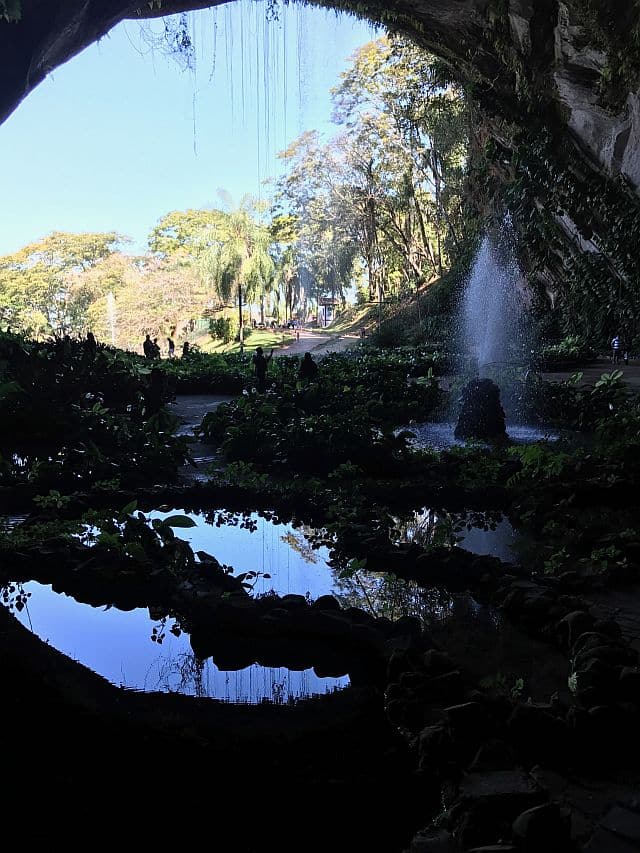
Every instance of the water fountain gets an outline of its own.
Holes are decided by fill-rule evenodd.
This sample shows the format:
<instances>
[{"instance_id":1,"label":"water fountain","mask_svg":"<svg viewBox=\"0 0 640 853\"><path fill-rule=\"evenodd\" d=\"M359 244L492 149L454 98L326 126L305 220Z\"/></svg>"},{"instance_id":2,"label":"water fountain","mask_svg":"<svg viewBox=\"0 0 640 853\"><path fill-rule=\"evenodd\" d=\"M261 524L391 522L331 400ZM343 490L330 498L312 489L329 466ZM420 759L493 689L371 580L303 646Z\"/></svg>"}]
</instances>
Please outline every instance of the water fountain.
<instances>
[{"instance_id":1,"label":"water fountain","mask_svg":"<svg viewBox=\"0 0 640 853\"><path fill-rule=\"evenodd\" d=\"M468 371L472 375L456 401L446 422L407 426L414 435L415 445L427 445L440 449L474 439L493 443L537 441L548 436L542 429L518 422L518 396L515 392L518 369L526 369L530 344L524 319L525 294L524 277L515 256L509 221L507 217L501 228L483 239L477 252L460 301L456 349L467 356Z\"/></svg>"},{"instance_id":2,"label":"water fountain","mask_svg":"<svg viewBox=\"0 0 640 853\"><path fill-rule=\"evenodd\" d=\"M520 361L522 353L522 299L520 295L520 287L523 277L513 251L508 231L508 223L496 238L485 237L477 253L462 300L460 330L462 342L474 360L479 378L488 377L494 368Z\"/></svg>"},{"instance_id":3,"label":"water fountain","mask_svg":"<svg viewBox=\"0 0 640 853\"><path fill-rule=\"evenodd\" d=\"M476 439L493 442L505 442L507 438L505 414L500 397L500 389L489 375L502 367L520 361L521 343L521 301L518 290L522 276L509 239L508 221L496 237L483 239L468 280L461 306L461 335L471 356L477 375L465 387L462 394L462 403L454 435L461 439Z\"/></svg>"}]
</instances>

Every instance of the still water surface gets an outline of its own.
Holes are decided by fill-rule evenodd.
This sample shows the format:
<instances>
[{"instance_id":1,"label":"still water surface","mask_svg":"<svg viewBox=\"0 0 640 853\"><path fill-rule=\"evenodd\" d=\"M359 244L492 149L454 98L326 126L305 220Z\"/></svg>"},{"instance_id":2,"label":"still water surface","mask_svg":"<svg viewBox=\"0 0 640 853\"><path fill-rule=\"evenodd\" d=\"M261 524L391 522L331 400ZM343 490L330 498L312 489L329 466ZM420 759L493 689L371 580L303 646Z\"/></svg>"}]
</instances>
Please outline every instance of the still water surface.
<instances>
[{"instance_id":1,"label":"still water surface","mask_svg":"<svg viewBox=\"0 0 640 853\"><path fill-rule=\"evenodd\" d=\"M294 670L284 667L266 667L256 664L237 671L220 671L211 660L198 661L193 654L187 633L173 634L174 619L154 620L145 608L126 612L113 608L96 608L81 603L42 584L30 581L21 588L30 595L25 608L15 615L40 638L119 686L146 691L170 691L234 702L291 701L343 688L349 684L349 677L321 678L312 669ZM454 608L447 593L421 590L416 584L364 572L342 580L331 566L328 547L311 548L312 529L279 523L255 513L243 515L217 510L205 514L188 513L197 526L175 531L197 551L204 550L226 565L233 566L234 572L258 571L253 594L260 595L273 590L279 594L296 593L312 599L333 593L344 606L359 606L375 615L395 619L406 614L417 615L426 622L446 620ZM468 531L464 525L450 542L480 553L494 553L504 559L512 559L511 542L516 535L505 518L484 530L478 521ZM444 517L424 507L403 523L401 538L416 538L426 543ZM147 513L149 518L165 518L182 510L158 511ZM152 641L153 631L163 642Z\"/></svg>"}]
</instances>

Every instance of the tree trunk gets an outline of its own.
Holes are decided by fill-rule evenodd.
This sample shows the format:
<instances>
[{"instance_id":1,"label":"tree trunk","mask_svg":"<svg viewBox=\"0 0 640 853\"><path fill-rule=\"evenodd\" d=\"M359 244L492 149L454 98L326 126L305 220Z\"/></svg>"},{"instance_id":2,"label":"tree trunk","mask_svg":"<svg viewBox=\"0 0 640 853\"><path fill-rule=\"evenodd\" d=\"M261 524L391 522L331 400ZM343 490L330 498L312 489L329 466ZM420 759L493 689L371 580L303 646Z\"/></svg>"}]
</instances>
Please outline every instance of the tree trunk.
<instances>
[{"instance_id":1,"label":"tree trunk","mask_svg":"<svg viewBox=\"0 0 640 853\"><path fill-rule=\"evenodd\" d=\"M243 318L242 291L242 287L241 282L238 282L238 298L239 320L239 340L241 353L243 350L244 345L243 332Z\"/></svg>"}]
</instances>

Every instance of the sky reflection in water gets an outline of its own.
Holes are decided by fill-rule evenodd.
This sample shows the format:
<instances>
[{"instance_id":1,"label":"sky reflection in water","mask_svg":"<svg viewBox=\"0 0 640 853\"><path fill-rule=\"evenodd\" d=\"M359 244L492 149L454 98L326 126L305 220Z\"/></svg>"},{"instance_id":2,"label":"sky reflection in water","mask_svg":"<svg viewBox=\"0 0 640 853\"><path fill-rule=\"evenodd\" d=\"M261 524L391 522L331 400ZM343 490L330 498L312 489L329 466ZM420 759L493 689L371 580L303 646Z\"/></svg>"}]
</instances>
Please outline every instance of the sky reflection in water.
<instances>
[{"instance_id":1,"label":"sky reflection in water","mask_svg":"<svg viewBox=\"0 0 640 853\"><path fill-rule=\"evenodd\" d=\"M151 619L146 608L125 612L112 608L93 608L35 582L24 584L24 590L32 593L26 608L16 616L42 639L117 685L145 691L171 691L235 702L286 701L347 686L349 678L319 678L313 670L295 671L282 667L263 667L256 664L239 671L221 672L212 661L198 662L191 652L188 635L174 636L170 630L175 621L169 618L164 625ZM423 591L414 583L363 573L342 581L329 565L329 550L325 547L312 549L305 535L314 532L307 528L295 528L290 524L277 524L255 513L244 516L219 510L205 516L189 512L197 527L175 531L192 545L194 551L206 550L222 563L233 567L235 575L246 571L260 571L253 593L260 594L273 590L281 594L293 593L313 598L326 594L335 594L344 606L353 605L395 619L407 613L428 621L446 619L451 606L450 597L441 590ZM480 553L492 553L509 560L514 532L506 519L500 520L495 530L465 529L457 537L460 545ZM402 523L402 538L429 539L444 516L424 508ZM164 518L182 510L156 511L146 514L151 518ZM151 636L154 626L164 634L162 643L152 642ZM214 523L220 517L220 527Z\"/></svg>"}]
</instances>

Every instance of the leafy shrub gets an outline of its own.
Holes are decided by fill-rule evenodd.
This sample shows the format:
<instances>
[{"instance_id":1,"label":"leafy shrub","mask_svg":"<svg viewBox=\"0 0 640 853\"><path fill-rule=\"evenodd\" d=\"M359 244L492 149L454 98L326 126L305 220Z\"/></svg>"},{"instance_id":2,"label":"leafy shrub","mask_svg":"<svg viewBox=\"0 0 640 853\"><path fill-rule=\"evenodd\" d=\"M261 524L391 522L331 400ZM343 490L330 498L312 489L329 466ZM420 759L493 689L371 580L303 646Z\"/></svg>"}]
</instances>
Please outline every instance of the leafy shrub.
<instances>
[{"instance_id":1,"label":"leafy shrub","mask_svg":"<svg viewBox=\"0 0 640 853\"><path fill-rule=\"evenodd\" d=\"M228 344L233 340L237 326L230 317L220 317L214 320L210 320L209 329L211 337L215 340L222 340L224 344Z\"/></svg>"}]
</instances>

